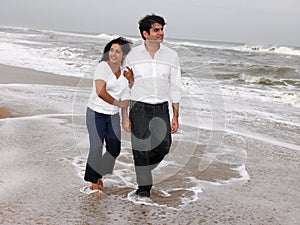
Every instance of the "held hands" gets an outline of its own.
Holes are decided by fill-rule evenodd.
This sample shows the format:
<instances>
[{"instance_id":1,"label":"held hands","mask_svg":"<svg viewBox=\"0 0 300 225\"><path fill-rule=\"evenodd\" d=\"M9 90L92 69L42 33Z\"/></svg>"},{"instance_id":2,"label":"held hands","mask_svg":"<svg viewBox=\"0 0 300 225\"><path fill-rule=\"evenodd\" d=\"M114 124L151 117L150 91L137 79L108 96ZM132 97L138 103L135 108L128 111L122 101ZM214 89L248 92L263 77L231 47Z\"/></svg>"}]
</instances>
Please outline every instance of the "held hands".
<instances>
[{"instance_id":1,"label":"held hands","mask_svg":"<svg viewBox=\"0 0 300 225\"><path fill-rule=\"evenodd\" d=\"M123 100L125 101L116 101L115 100L114 105L119 107L122 108L127 108L129 105L129 101L127 100Z\"/></svg>"},{"instance_id":2,"label":"held hands","mask_svg":"<svg viewBox=\"0 0 300 225\"><path fill-rule=\"evenodd\" d=\"M124 75L127 79L129 83L129 87L131 88L133 86L134 82L134 78L132 69L127 66L123 73Z\"/></svg>"}]
</instances>

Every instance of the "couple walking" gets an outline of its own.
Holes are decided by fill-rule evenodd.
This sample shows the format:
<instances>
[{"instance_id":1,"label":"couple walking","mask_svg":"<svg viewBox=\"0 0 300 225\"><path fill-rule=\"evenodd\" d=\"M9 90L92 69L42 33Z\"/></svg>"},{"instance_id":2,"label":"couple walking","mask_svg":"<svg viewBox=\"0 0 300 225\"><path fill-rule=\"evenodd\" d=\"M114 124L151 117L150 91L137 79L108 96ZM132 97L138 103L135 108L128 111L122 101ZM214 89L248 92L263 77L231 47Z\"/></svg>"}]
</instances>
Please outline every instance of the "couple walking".
<instances>
[{"instance_id":1,"label":"couple walking","mask_svg":"<svg viewBox=\"0 0 300 225\"><path fill-rule=\"evenodd\" d=\"M181 74L178 53L163 45L165 19L157 15L151 14L146 16L139 21L139 29L144 43L131 49L131 42L121 37L111 41L105 46L103 55L94 73L93 89L88 102L86 120L89 136L90 146L84 179L86 181L91 182L90 190L97 190L103 188L102 177L107 174L112 173L116 158L119 156L121 148L121 134L119 110L121 107L122 123L124 130L131 133L132 150L138 187L135 193L138 197L149 198L153 184L152 171L163 159L168 153L172 142L171 135L178 130L178 125ZM172 110L172 120L170 120L169 109L169 102L171 102ZM106 145L106 151L103 155L104 140Z\"/></svg>"}]
</instances>

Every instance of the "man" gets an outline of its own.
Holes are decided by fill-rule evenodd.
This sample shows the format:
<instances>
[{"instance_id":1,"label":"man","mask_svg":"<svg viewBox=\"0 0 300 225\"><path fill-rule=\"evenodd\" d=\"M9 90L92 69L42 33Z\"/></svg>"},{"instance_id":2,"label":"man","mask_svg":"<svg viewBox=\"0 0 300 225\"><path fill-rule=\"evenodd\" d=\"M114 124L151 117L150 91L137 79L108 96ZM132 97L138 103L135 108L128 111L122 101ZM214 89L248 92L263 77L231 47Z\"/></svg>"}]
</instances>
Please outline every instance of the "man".
<instances>
[{"instance_id":1,"label":"man","mask_svg":"<svg viewBox=\"0 0 300 225\"><path fill-rule=\"evenodd\" d=\"M164 18L154 14L147 15L139 21L139 27L140 33L145 42L141 45L134 47L125 59L125 64L132 69L135 81L131 91L131 100L129 117L130 121L123 120L123 125L124 129L131 132L131 138L138 188L135 194L140 197L150 197L150 192L153 184L151 171L159 164L168 153L171 145L171 134L177 132L179 124L178 124L181 77L181 73L179 59L177 53L169 48L163 45L164 35L163 29L165 24ZM168 106L170 101L172 105L173 117L170 125L170 118Z\"/></svg>"}]
</instances>

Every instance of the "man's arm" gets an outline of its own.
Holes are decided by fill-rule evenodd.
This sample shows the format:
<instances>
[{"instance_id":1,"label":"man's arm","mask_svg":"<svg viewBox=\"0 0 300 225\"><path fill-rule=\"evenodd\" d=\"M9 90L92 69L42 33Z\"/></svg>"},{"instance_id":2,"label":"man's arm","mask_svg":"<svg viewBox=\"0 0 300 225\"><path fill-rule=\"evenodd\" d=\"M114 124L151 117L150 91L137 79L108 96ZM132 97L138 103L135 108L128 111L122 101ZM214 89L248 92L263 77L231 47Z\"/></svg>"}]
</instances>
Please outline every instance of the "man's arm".
<instances>
[{"instance_id":1,"label":"man's arm","mask_svg":"<svg viewBox=\"0 0 300 225\"><path fill-rule=\"evenodd\" d=\"M177 132L177 131L179 127L178 119L179 117L179 103L172 103L173 115L171 127L171 132L172 134Z\"/></svg>"}]
</instances>

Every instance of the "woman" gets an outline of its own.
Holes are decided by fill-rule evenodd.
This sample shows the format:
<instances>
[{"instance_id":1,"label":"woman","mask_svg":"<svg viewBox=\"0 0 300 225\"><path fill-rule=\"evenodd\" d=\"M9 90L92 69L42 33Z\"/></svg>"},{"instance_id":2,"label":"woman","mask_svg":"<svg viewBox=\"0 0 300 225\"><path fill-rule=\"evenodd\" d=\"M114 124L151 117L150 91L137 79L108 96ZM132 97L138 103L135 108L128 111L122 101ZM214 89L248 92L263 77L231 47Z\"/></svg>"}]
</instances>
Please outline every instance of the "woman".
<instances>
[{"instance_id":1,"label":"woman","mask_svg":"<svg viewBox=\"0 0 300 225\"><path fill-rule=\"evenodd\" d=\"M129 89L133 83L133 76L132 72L128 67L126 71L120 68L125 56L129 53L131 42L121 37L120 37L111 41L105 46L103 55L94 73L93 89L87 105L86 122L89 135L90 146L84 179L84 180L92 183L91 187L86 187L80 190L88 194L98 191L103 187L102 177L106 174L112 173L116 158L119 156L121 148L121 135L119 109L128 107ZM103 155L103 149L104 139L106 146L106 150ZM129 120L128 118L124 118L123 127L127 120Z\"/></svg>"}]
</instances>

